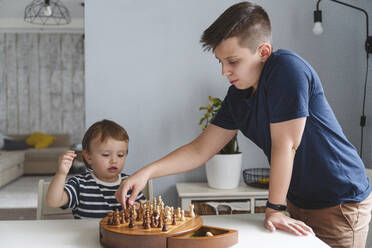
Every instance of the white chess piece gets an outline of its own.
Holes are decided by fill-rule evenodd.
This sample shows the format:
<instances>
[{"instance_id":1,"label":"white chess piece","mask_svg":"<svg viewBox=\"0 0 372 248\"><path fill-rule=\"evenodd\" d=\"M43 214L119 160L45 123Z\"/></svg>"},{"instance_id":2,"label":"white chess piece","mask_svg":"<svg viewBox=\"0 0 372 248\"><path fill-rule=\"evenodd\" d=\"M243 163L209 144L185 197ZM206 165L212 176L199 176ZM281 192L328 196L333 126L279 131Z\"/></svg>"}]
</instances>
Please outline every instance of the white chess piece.
<instances>
[{"instance_id":1,"label":"white chess piece","mask_svg":"<svg viewBox=\"0 0 372 248\"><path fill-rule=\"evenodd\" d=\"M190 217L194 218L195 217L194 208L194 204L190 204L189 208L190 206Z\"/></svg>"},{"instance_id":2,"label":"white chess piece","mask_svg":"<svg viewBox=\"0 0 372 248\"><path fill-rule=\"evenodd\" d=\"M180 219L181 219L181 209L179 206L177 209L177 218Z\"/></svg>"},{"instance_id":3,"label":"white chess piece","mask_svg":"<svg viewBox=\"0 0 372 248\"><path fill-rule=\"evenodd\" d=\"M185 216L183 208L181 211L181 221L185 221Z\"/></svg>"}]
</instances>

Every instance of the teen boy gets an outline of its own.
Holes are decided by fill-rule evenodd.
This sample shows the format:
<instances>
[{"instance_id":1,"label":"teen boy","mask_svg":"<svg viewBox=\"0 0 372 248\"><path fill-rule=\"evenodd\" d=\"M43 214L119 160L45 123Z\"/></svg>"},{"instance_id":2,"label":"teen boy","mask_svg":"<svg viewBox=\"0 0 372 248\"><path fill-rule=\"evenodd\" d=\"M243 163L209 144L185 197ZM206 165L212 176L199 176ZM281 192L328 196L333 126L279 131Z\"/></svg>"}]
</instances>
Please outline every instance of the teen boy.
<instances>
[{"instance_id":1,"label":"teen boy","mask_svg":"<svg viewBox=\"0 0 372 248\"><path fill-rule=\"evenodd\" d=\"M242 2L227 9L202 35L201 42L207 50L211 49L222 66L222 75L228 78L231 85L221 107L212 124L208 126L202 134L190 143L176 150L159 160L143 168L123 182L116 194L118 201L125 205L127 191L131 189L133 193L129 199L129 204L133 203L137 193L144 187L148 179L184 172L199 167L221 149L239 130L264 151L270 163L271 168L269 196L266 212L265 227L271 231L281 229L301 236L313 231L317 236L332 247L365 247L372 206L371 187L365 173L365 168L356 150L346 138L334 114L325 97L320 80L312 67L295 53L285 50L272 51L271 38L271 27L269 18L263 7L247 2ZM287 206L292 218L286 216L283 212Z\"/></svg>"}]
</instances>

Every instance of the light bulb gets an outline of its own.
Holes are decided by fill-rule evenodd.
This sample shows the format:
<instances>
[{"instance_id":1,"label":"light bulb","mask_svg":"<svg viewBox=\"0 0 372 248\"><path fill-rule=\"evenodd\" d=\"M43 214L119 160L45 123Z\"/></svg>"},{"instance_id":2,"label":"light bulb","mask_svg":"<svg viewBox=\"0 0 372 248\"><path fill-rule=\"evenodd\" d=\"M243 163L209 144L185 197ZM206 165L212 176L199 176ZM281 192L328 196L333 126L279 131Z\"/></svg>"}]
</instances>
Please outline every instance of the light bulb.
<instances>
[{"instance_id":1,"label":"light bulb","mask_svg":"<svg viewBox=\"0 0 372 248\"><path fill-rule=\"evenodd\" d=\"M52 14L52 9L50 5L45 5L44 8L44 15L47 16L51 16Z\"/></svg>"},{"instance_id":2,"label":"light bulb","mask_svg":"<svg viewBox=\"0 0 372 248\"><path fill-rule=\"evenodd\" d=\"M319 35L323 33L323 29L322 24L321 22L316 22L315 21L314 26L312 30L315 35Z\"/></svg>"}]
</instances>

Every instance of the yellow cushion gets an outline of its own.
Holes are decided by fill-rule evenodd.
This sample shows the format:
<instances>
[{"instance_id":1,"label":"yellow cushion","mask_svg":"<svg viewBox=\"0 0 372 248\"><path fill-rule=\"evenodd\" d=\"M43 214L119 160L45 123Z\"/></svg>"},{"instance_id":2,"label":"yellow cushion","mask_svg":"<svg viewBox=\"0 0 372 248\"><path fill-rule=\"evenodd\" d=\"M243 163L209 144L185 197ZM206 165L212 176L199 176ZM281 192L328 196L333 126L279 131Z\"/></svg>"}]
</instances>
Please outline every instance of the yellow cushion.
<instances>
[{"instance_id":1,"label":"yellow cushion","mask_svg":"<svg viewBox=\"0 0 372 248\"><path fill-rule=\"evenodd\" d=\"M33 146L37 149L40 149L45 148L49 146L54 142L55 138L54 136L45 134L40 132L34 132L36 133L32 133L26 140L26 143L31 146Z\"/></svg>"}]
</instances>

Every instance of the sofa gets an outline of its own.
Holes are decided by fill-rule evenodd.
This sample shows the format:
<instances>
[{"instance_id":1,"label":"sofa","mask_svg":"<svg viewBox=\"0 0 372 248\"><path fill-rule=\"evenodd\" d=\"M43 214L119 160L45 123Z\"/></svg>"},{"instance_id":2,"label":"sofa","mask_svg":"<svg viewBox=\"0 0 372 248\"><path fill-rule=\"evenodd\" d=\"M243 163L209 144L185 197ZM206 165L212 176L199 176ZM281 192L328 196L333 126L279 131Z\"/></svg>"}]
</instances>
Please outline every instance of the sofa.
<instances>
[{"instance_id":1,"label":"sofa","mask_svg":"<svg viewBox=\"0 0 372 248\"><path fill-rule=\"evenodd\" d=\"M25 152L23 151L0 151L0 187L1 187L14 180L23 175L24 170L23 167L24 160L25 156Z\"/></svg>"},{"instance_id":2,"label":"sofa","mask_svg":"<svg viewBox=\"0 0 372 248\"><path fill-rule=\"evenodd\" d=\"M70 134L52 134L55 138L55 140L49 147L41 149L30 148L22 151L24 152L23 173L24 175L47 174L55 174L57 169L59 156L71 147L70 138ZM8 135L12 138L22 140L23 140L30 136L26 134L24 135ZM16 152L21 152L19 151L13 151Z\"/></svg>"}]
</instances>

